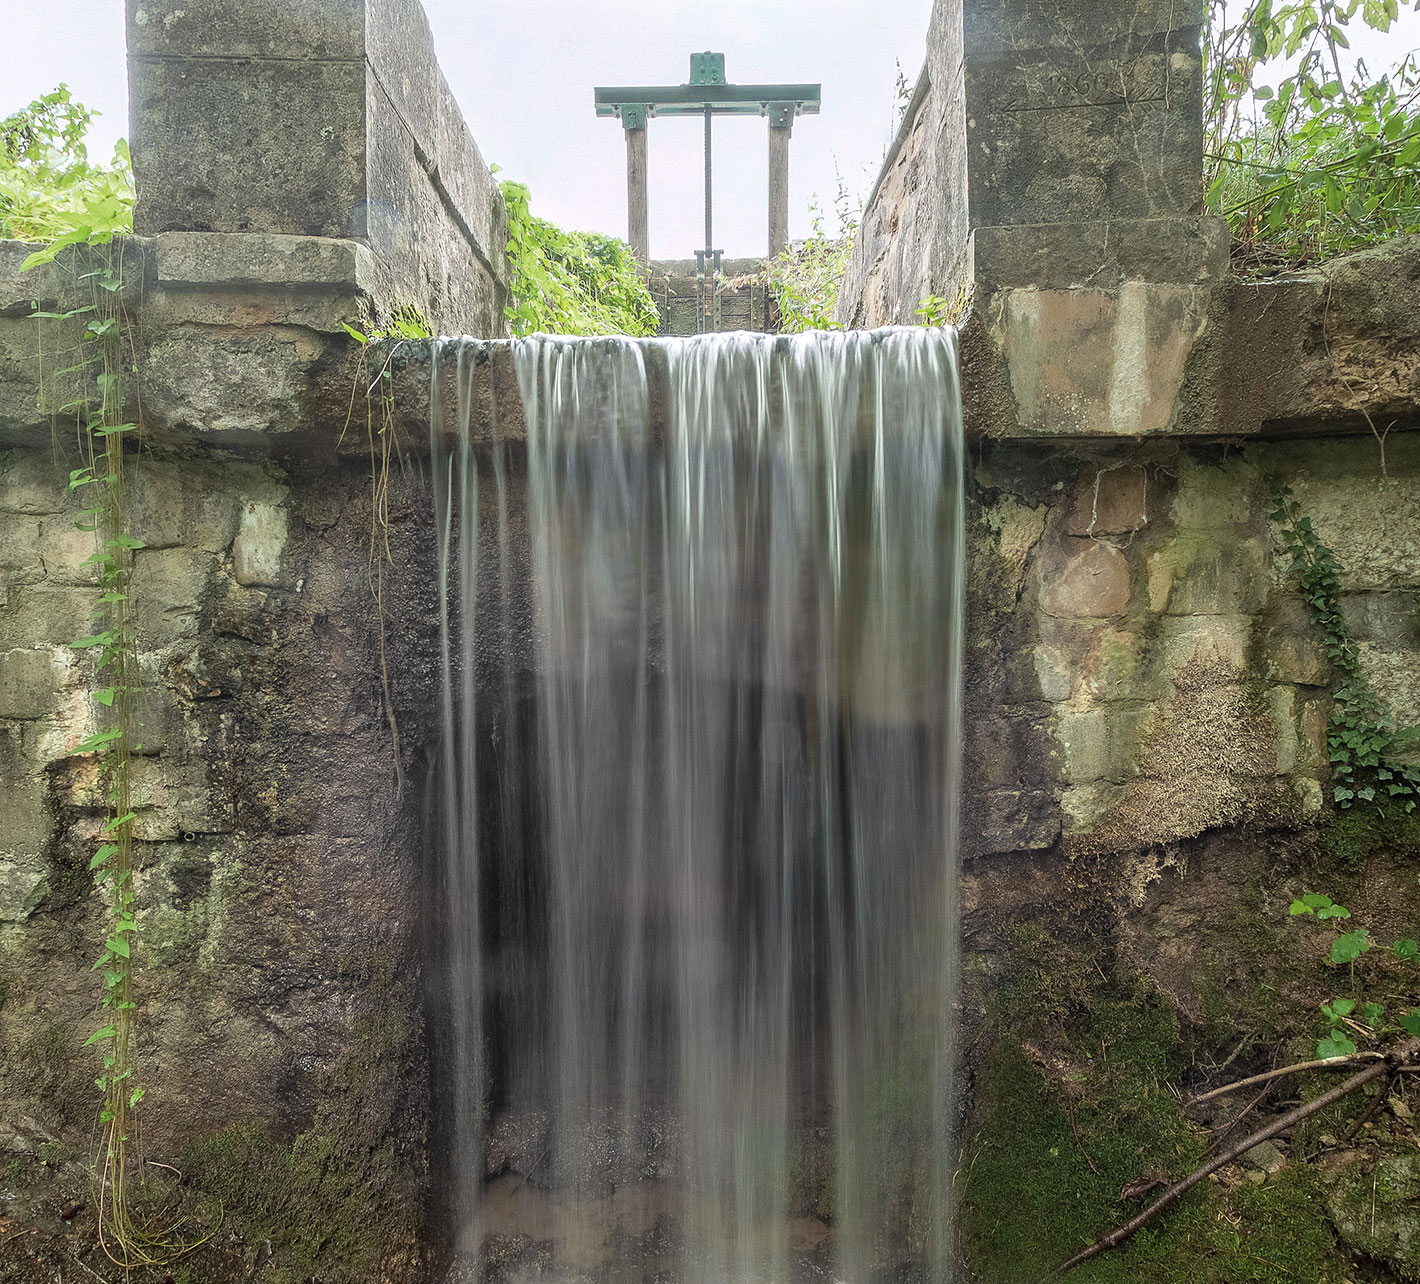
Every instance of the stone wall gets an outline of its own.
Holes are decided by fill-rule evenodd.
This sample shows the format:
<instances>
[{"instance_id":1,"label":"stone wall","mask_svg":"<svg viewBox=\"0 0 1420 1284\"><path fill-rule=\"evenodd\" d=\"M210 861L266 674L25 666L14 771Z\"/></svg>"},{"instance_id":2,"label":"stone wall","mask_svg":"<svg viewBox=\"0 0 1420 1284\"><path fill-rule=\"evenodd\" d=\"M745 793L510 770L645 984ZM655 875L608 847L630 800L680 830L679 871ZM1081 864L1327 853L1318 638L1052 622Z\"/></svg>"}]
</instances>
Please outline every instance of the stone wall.
<instances>
[{"instance_id":1,"label":"stone wall","mask_svg":"<svg viewBox=\"0 0 1420 1284\"><path fill-rule=\"evenodd\" d=\"M422 1279L440 1237L431 1191L429 1078L423 1017L423 807L437 621L427 492L417 467L391 466L377 515L379 403L346 322L368 329L411 312L441 331L504 333L503 203L436 65L423 12L413 0L215 5L130 1L127 9L138 232L114 248L128 313L130 414L144 429L128 458L136 552L132 585L142 679L133 780L141 952L139 1073L157 1109L141 1111L147 1157L173 1165L209 1216L222 1205L222 1233L181 1265L179 1279L242 1278L262 1264L272 1281ZM68 374L83 323L30 320L83 300L83 253L20 274L32 246L0 242L0 1101L0 1215L25 1224L27 1235L0 1245L0 1273L15 1281L111 1271L96 1245L88 1164L97 1100L91 1047L98 998L90 968L103 934L87 864L104 811L92 759L68 754L94 727L91 663L67 643L89 631L99 595L68 474L82 463ZM378 555L387 544L391 571L376 594ZM401 448L428 440L424 424Z\"/></svg>"},{"instance_id":2,"label":"stone wall","mask_svg":"<svg viewBox=\"0 0 1420 1284\"><path fill-rule=\"evenodd\" d=\"M1358 438L1251 445L1075 446L1043 457L1017 442L994 443L978 456L969 758L977 765L974 816L963 837L973 855L1051 849L1066 857L1157 848L1228 826L1295 827L1316 819L1327 802L1330 667L1319 636L1307 619L1270 517L1278 484L1289 484L1319 533L1345 566L1343 607L1354 625L1368 676L1402 721L1413 720L1420 686L1420 628L1415 613L1420 554L1409 528L1420 499L1420 438L1409 434L1389 440L1383 474L1378 443Z\"/></svg>"}]
</instances>

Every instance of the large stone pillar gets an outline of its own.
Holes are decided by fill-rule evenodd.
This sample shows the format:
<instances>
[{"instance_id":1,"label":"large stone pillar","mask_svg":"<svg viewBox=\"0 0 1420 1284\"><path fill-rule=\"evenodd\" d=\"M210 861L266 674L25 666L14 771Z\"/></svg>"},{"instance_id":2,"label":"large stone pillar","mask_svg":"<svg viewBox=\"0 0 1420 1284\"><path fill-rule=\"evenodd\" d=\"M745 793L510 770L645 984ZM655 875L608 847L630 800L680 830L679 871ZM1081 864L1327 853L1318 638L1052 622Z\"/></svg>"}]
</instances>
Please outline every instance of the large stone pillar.
<instances>
[{"instance_id":1,"label":"large stone pillar","mask_svg":"<svg viewBox=\"0 0 1420 1284\"><path fill-rule=\"evenodd\" d=\"M505 224L501 196L435 60L429 27L418 0L304 0L294 5L265 0L126 0L132 158L137 188L135 232L273 233L354 239L370 246L389 270L391 298L421 307L435 329L502 334Z\"/></svg>"},{"instance_id":2,"label":"large stone pillar","mask_svg":"<svg viewBox=\"0 0 1420 1284\"><path fill-rule=\"evenodd\" d=\"M1219 219L1201 217L1203 0L937 0L929 33L927 66L866 210L837 312L847 324L912 323L923 300L935 295L952 319L973 318L963 340L966 363L980 390L977 414L991 413L1000 431L1063 435L1157 433L1176 423L1184 367L1206 327L1212 287L1227 271L1227 229Z\"/></svg>"}]
</instances>

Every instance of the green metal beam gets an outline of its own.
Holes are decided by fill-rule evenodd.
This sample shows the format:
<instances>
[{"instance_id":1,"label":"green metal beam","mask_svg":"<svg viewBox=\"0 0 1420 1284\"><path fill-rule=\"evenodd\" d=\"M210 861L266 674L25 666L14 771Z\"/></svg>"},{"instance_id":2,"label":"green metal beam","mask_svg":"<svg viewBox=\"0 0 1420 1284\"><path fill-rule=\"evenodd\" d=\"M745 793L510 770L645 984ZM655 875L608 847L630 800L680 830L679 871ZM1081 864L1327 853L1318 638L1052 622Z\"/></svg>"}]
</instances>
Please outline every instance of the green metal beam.
<instances>
[{"instance_id":1,"label":"green metal beam","mask_svg":"<svg viewBox=\"0 0 1420 1284\"><path fill-rule=\"evenodd\" d=\"M767 115L771 107L780 104L792 104L796 114L818 114L821 106L821 84L731 85L685 85L676 86L598 87L594 90L596 115L605 117L618 116L624 120L629 110L640 109L647 116L702 116L708 107L716 115Z\"/></svg>"}]
</instances>

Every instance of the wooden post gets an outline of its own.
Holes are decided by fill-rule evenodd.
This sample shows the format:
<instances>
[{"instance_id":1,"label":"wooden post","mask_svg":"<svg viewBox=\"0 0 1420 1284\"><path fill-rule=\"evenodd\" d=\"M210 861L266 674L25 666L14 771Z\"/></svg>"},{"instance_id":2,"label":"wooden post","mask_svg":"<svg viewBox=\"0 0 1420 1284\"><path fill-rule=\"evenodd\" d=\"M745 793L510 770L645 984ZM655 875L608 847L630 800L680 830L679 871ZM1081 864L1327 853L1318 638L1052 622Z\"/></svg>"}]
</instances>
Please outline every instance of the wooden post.
<instances>
[{"instance_id":1,"label":"wooden post","mask_svg":"<svg viewBox=\"0 0 1420 1284\"><path fill-rule=\"evenodd\" d=\"M648 182L647 173L647 129L643 123L639 128L625 128L627 159L628 241L636 257L644 264L649 262Z\"/></svg>"},{"instance_id":2,"label":"wooden post","mask_svg":"<svg viewBox=\"0 0 1420 1284\"><path fill-rule=\"evenodd\" d=\"M788 151L794 113L794 104L773 103L769 109L768 152L768 256L772 259L788 246Z\"/></svg>"}]
</instances>

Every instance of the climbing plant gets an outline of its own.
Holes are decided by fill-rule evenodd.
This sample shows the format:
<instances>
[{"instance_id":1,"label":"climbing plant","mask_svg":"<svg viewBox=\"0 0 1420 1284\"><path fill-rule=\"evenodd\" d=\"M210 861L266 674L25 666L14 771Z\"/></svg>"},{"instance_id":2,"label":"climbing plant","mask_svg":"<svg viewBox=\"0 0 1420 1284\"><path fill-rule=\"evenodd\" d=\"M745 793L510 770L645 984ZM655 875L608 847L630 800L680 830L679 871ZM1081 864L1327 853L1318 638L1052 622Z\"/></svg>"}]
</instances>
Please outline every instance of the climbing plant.
<instances>
[{"instance_id":1,"label":"climbing plant","mask_svg":"<svg viewBox=\"0 0 1420 1284\"><path fill-rule=\"evenodd\" d=\"M1205 52L1206 207L1227 218L1234 234L1235 262L1244 269L1298 265L1420 228L1420 65L1414 53L1375 73L1361 60L1347 76L1340 61L1357 26L1388 33L1404 7L1401 0L1247 0L1211 0ZM1294 69L1275 86L1256 83L1261 68L1277 59L1295 60Z\"/></svg>"},{"instance_id":2,"label":"climbing plant","mask_svg":"<svg viewBox=\"0 0 1420 1284\"><path fill-rule=\"evenodd\" d=\"M96 547L84 563L95 568L100 588L93 632L70 642L72 649L92 657L95 730L69 750L70 756L91 764L103 814L89 867L104 910L104 942L93 968L100 976L101 1024L84 1043L101 1049L101 1070L95 1082L102 1099L99 1116L103 1137L98 1162L101 1242L112 1260L126 1267L154 1264L170 1256L168 1241L156 1236L134 1215L130 1183L134 1112L146 1092L137 1080L135 968L139 935L134 876L131 758L135 748L131 709L139 681L136 635L129 606L134 554L145 546L130 530L125 441L139 426L126 416L128 372L130 368L122 249L110 237L93 239L72 261L79 300L64 311L34 311L33 319L59 333L80 331L68 365L49 374L50 383L73 391L58 413L74 417L80 455L79 466L69 471L68 488L88 500L78 515L78 529L93 533ZM54 258L53 245L28 257L25 268Z\"/></svg>"},{"instance_id":3,"label":"climbing plant","mask_svg":"<svg viewBox=\"0 0 1420 1284\"><path fill-rule=\"evenodd\" d=\"M507 208L508 225L507 256L511 300L505 312L512 334L519 336L542 332L570 335L651 335L659 328L659 316L648 289L643 269L626 243L601 233L566 230L531 213L529 188L507 179L500 184Z\"/></svg>"},{"instance_id":4,"label":"climbing plant","mask_svg":"<svg viewBox=\"0 0 1420 1284\"><path fill-rule=\"evenodd\" d=\"M146 1092L138 1079L137 1053L139 916L134 884L132 756L138 748L131 710L139 685L137 638L130 605L134 555L146 545L131 529L128 495L129 442L137 437L139 423L128 415L134 354L126 302L130 289L120 235L131 227L132 191L123 144L111 168L90 165L82 136L92 116L62 87L0 123L0 232L20 239L49 240L21 263L22 272L54 261L71 246L57 268L71 283L67 307L30 314L40 327L42 357L48 337L67 363L42 371L41 398L62 400L55 419L72 422L79 459L68 475L67 490L85 499L75 524L95 540L85 565L94 567L99 587L93 631L68 644L92 662L93 731L68 751L88 774L102 815L88 865L103 912L103 944L92 969L100 976L99 1024L83 1045L98 1048L101 1140L96 1164L100 1242L110 1258L124 1269L168 1262L197 1244L180 1242L177 1224L157 1212L139 1215L134 1195L136 1111Z\"/></svg>"},{"instance_id":5,"label":"climbing plant","mask_svg":"<svg viewBox=\"0 0 1420 1284\"><path fill-rule=\"evenodd\" d=\"M1336 806L1345 810L1358 803L1372 804L1383 811L1414 812L1420 793L1420 772L1399 757L1417 743L1417 728L1398 728L1384 700L1372 688L1361 666L1360 655L1341 606L1341 564L1332 550L1322 543L1301 506L1286 488L1279 489L1271 519L1277 525L1310 618L1321 632L1324 646L1336 677L1327 740L1333 778L1332 793Z\"/></svg>"}]
</instances>

